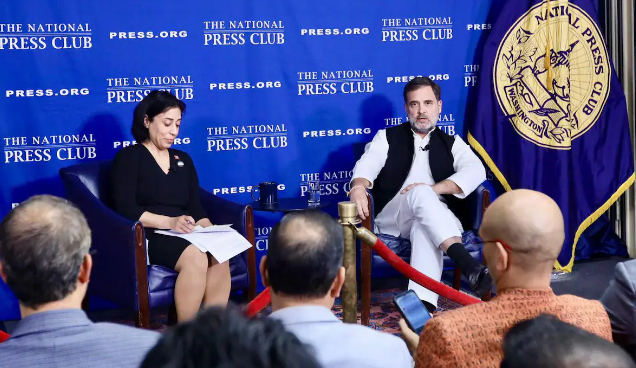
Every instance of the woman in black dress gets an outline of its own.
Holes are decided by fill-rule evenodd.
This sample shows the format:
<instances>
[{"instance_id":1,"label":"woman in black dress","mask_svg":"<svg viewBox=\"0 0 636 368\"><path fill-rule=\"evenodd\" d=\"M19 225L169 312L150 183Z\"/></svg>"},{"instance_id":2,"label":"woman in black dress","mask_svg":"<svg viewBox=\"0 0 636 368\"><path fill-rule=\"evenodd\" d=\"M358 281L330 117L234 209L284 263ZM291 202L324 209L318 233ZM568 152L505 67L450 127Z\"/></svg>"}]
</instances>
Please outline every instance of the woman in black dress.
<instances>
[{"instance_id":1,"label":"woman in black dress","mask_svg":"<svg viewBox=\"0 0 636 368\"><path fill-rule=\"evenodd\" d=\"M192 159L185 152L170 148L178 134L185 104L169 92L153 91L139 103L134 112L132 132L137 144L122 149L115 156L111 173L111 184L115 210L124 216L135 221L139 220L145 226L148 243L149 263L173 269L179 273L175 286L174 297L179 321L189 320L196 315L202 302L206 305L227 305L231 286L229 262L219 263L213 258L182 238L154 233L154 229L170 229L183 233L190 233L197 224L203 227L212 226L200 202L198 177Z\"/></svg>"}]
</instances>

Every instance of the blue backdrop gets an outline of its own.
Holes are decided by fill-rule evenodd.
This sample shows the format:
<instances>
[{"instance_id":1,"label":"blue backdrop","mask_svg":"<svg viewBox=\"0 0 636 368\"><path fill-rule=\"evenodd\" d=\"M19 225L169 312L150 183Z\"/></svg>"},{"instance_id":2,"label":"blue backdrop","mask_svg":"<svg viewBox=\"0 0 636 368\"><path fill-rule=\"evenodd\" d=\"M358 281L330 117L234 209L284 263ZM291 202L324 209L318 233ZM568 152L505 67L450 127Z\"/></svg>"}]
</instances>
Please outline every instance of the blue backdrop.
<instances>
[{"instance_id":1,"label":"blue backdrop","mask_svg":"<svg viewBox=\"0 0 636 368\"><path fill-rule=\"evenodd\" d=\"M442 86L443 111L439 125L449 134L462 133L467 94L476 83L479 65L473 65L476 44L491 27L485 23L490 0L398 1L325 0L318 2L282 1L188 1L112 0L108 2L24 0L0 4L0 130L4 152L0 189L0 216L4 216L13 206L35 194L46 193L64 196L58 173L59 168L86 160L105 160L133 141L130 131L133 110L137 102L152 89L168 89L186 102L187 108L176 148L189 152L195 162L202 186L220 196L242 203L249 203L251 186L262 181L278 181L281 197L304 196L306 179L319 178L322 182L322 198L334 204L329 210L335 215L337 202L344 200L354 162L377 130L405 122L402 93L405 82L417 75L430 76ZM258 258L267 251L267 234L280 215L256 213ZM0 284L0 321L16 314L15 300L3 296Z\"/></svg>"}]
</instances>

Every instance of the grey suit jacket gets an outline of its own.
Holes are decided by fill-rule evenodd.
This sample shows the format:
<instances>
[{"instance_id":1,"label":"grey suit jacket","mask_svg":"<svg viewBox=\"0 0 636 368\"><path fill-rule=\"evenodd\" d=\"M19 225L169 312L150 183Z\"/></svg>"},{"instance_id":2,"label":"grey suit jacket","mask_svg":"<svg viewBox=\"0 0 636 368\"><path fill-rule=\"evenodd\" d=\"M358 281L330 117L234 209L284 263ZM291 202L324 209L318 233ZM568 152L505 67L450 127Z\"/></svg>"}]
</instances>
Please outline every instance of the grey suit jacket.
<instances>
[{"instance_id":1,"label":"grey suit jacket","mask_svg":"<svg viewBox=\"0 0 636 368\"><path fill-rule=\"evenodd\" d=\"M616 264L614 271L614 278L602 296L601 301L607 312L611 321L613 338L614 342L622 347L636 359L636 259Z\"/></svg>"},{"instance_id":2,"label":"grey suit jacket","mask_svg":"<svg viewBox=\"0 0 636 368\"><path fill-rule=\"evenodd\" d=\"M160 336L157 332L111 323L94 323L88 319L84 311L77 309L66 309L37 313L26 317L18 323L9 340L0 344L0 366L16 368L23 367L40 367L47 368L70 367L78 368L85 367L95 368L108 367L138 367L147 353L155 344Z\"/></svg>"},{"instance_id":3,"label":"grey suit jacket","mask_svg":"<svg viewBox=\"0 0 636 368\"><path fill-rule=\"evenodd\" d=\"M414 363L412 358L403 340L391 334L378 331L365 326L343 323L335 316L331 310L320 306L301 306L281 309L270 314L270 318L274 318L282 321L288 331L292 332L304 343L313 347L316 357L324 368L339 368L348 367L363 368L368 367L387 368L412 368Z\"/></svg>"}]
</instances>

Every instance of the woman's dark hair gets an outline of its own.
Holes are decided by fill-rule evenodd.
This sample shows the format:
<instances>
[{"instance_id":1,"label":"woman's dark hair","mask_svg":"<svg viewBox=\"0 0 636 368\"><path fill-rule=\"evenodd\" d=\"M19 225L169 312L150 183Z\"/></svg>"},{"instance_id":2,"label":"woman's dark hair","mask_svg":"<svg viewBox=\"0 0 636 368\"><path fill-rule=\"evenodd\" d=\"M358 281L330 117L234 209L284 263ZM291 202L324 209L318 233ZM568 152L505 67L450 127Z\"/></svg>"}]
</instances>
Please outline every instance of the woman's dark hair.
<instances>
[{"instance_id":1,"label":"woman's dark hair","mask_svg":"<svg viewBox=\"0 0 636 368\"><path fill-rule=\"evenodd\" d=\"M176 98L172 93L164 91L153 90L145 97L139 103L136 107L133 115L132 134L138 144L142 143L146 141L150 138L148 128L145 127L144 122L146 115L151 122L157 115L158 115L176 107L180 109L183 115L185 112L186 106L184 102Z\"/></svg>"}]
</instances>

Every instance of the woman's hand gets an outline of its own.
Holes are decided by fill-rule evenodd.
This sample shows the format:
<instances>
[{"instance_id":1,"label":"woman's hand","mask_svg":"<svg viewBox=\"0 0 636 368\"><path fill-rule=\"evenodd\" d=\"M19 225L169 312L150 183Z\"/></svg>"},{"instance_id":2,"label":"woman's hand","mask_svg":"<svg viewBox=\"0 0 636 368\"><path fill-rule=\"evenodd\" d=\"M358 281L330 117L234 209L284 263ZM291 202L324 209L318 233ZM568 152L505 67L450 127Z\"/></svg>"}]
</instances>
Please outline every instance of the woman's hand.
<instances>
[{"instance_id":1,"label":"woman's hand","mask_svg":"<svg viewBox=\"0 0 636 368\"><path fill-rule=\"evenodd\" d=\"M205 228L213 225L208 218L204 218L200 220L199 220L197 224L195 224Z\"/></svg>"},{"instance_id":2,"label":"woman's hand","mask_svg":"<svg viewBox=\"0 0 636 368\"><path fill-rule=\"evenodd\" d=\"M193 231L195 223L194 219L191 216L184 215L176 217L172 217L170 221L170 229L180 233L189 233Z\"/></svg>"}]
</instances>

